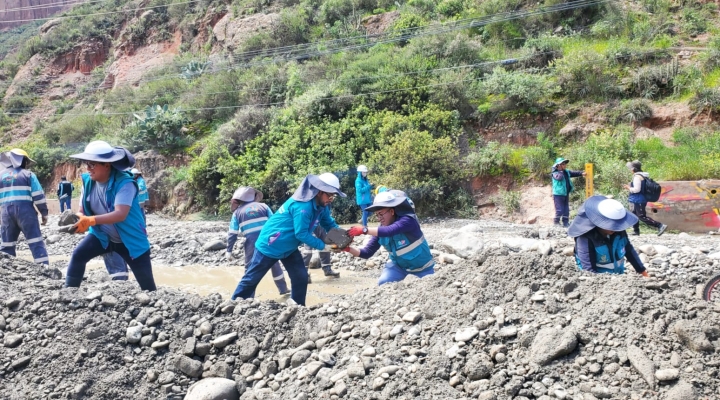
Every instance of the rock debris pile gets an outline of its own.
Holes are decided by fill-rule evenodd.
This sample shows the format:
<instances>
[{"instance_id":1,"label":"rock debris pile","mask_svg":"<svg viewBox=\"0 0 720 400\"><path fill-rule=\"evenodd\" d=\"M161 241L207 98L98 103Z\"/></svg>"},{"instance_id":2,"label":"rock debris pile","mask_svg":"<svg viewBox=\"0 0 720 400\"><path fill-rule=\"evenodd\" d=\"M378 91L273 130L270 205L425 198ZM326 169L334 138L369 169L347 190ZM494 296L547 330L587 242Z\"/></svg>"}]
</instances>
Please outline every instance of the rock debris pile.
<instances>
[{"instance_id":1,"label":"rock debris pile","mask_svg":"<svg viewBox=\"0 0 720 400\"><path fill-rule=\"evenodd\" d=\"M564 254L568 241L540 231L546 238L482 239L482 233L469 228L463 233L479 238L475 247L469 240L447 240L429 235L439 255L454 255L434 275L421 280L410 276L405 281L363 291L308 308L255 300L232 301L217 294L201 297L165 287L155 292L140 292L134 282L103 282L92 277L79 289L63 288L60 271L4 256L0 260L0 393L10 398L53 398L322 399L622 399L711 399L720 397L720 308L699 300L695 287L720 267L712 256L716 250L712 242L664 252L661 244L639 245L657 277L646 279L632 272L622 276L591 276L578 273L573 258ZM683 244L677 236L664 243Z\"/></svg>"}]
</instances>

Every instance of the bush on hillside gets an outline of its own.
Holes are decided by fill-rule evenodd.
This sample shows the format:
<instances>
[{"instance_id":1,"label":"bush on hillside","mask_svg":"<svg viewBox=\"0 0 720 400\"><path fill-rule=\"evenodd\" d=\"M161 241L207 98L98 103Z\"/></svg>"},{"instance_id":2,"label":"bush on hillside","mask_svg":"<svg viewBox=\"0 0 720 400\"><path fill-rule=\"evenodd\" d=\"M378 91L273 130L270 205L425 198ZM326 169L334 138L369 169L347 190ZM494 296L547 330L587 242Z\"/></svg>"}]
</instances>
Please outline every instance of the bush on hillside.
<instances>
[{"instance_id":1,"label":"bush on hillside","mask_svg":"<svg viewBox=\"0 0 720 400\"><path fill-rule=\"evenodd\" d=\"M593 51L581 51L572 55L568 55L553 62L556 72L557 81L565 95L572 101L592 99L603 101L618 97L622 92L618 79L611 67L610 63L606 57Z\"/></svg>"},{"instance_id":2,"label":"bush on hillside","mask_svg":"<svg viewBox=\"0 0 720 400\"><path fill-rule=\"evenodd\" d=\"M199 145L200 153L192 161L186 173L187 175L188 187L192 193L196 202L203 207L209 208L216 207L225 200L229 200L231 196L229 196L225 199L220 198L221 191L220 186L222 179L224 175L221 171L221 167L224 161L230 159L230 155L225 141L217 136L210 136ZM239 185L236 185L229 191L230 195ZM244 183L248 185L251 183Z\"/></svg>"},{"instance_id":3,"label":"bush on hillside","mask_svg":"<svg viewBox=\"0 0 720 400\"><path fill-rule=\"evenodd\" d=\"M484 85L485 90L494 95L502 95L509 104L511 109L523 109L532 112L538 112L542 110L544 105L545 100L551 98L558 90L553 81L548 77L537 72L533 73L519 72L513 71L509 72L499 66L493 70L491 75L485 80Z\"/></svg>"},{"instance_id":4,"label":"bush on hillside","mask_svg":"<svg viewBox=\"0 0 720 400\"><path fill-rule=\"evenodd\" d=\"M692 99L688 102L691 109L697 113L707 112L711 115L717 114L720 110L720 89L714 88L699 88L696 92Z\"/></svg>"},{"instance_id":5,"label":"bush on hillside","mask_svg":"<svg viewBox=\"0 0 720 400\"><path fill-rule=\"evenodd\" d=\"M156 149L163 153L171 153L176 151L189 145L192 138L188 136L184 126L187 122L186 117L177 109L170 110L167 105L162 106L156 105L146 107L143 114L134 114L135 121L127 127L121 135L124 143L133 151L138 151L150 149Z\"/></svg>"}]
</instances>

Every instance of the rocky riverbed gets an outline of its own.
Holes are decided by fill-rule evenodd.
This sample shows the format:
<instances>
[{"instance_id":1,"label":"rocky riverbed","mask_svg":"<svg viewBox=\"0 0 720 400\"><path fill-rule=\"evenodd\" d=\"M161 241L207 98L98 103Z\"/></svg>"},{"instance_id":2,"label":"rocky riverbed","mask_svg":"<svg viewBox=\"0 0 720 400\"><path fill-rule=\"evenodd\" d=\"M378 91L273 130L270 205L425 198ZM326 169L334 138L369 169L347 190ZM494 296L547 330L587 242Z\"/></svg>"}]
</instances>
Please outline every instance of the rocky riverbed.
<instances>
[{"instance_id":1,"label":"rocky riverbed","mask_svg":"<svg viewBox=\"0 0 720 400\"><path fill-rule=\"evenodd\" d=\"M632 238L654 277L643 278L630 270L625 276L597 276L578 273L571 255L572 243L561 229L489 221L429 220L422 225L439 263L436 274L421 280L411 276L401 283L370 287L305 308L274 301L228 301L229 292L202 296L163 286L157 292L140 292L135 282L108 281L101 273L92 273L79 289L62 288L63 261L55 261L50 269L4 255L0 260L0 391L4 398L62 398L314 399L325 398L374 399L712 399L720 397L720 307L700 300L696 288L720 268L720 243L717 236L676 234ZM209 243L225 239L227 226L218 222L179 222L151 216L149 228L155 263L224 265L223 250L210 250ZM387 255L380 255L370 263L335 254L333 268L377 277ZM48 246L51 256L67 256L80 236L59 236ZM48 240L56 233L44 227Z\"/></svg>"}]
</instances>

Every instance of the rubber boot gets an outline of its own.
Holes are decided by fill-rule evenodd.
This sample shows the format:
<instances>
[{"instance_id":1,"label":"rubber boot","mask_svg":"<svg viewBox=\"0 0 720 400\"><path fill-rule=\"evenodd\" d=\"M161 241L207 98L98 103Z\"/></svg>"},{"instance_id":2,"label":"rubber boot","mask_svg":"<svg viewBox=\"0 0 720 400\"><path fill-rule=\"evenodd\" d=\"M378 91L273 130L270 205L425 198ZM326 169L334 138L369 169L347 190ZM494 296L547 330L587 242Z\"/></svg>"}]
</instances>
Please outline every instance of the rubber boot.
<instances>
[{"instance_id":1,"label":"rubber boot","mask_svg":"<svg viewBox=\"0 0 720 400\"><path fill-rule=\"evenodd\" d=\"M339 278L340 274L341 273L333 271L330 265L321 266L325 276Z\"/></svg>"}]
</instances>

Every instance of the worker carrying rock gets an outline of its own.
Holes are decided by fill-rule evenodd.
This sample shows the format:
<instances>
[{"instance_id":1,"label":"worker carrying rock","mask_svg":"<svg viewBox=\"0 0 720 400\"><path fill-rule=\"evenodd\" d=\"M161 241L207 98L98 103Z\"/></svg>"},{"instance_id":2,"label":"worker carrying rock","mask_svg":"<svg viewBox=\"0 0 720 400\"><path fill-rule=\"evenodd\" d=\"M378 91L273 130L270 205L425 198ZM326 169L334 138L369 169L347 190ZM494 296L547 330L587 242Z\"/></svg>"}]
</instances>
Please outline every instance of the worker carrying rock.
<instances>
[{"instance_id":1,"label":"worker carrying rock","mask_svg":"<svg viewBox=\"0 0 720 400\"><path fill-rule=\"evenodd\" d=\"M232 252L239 235L245 236L244 249L245 266L250 265L253 256L255 252L256 242L264 225L273 214L270 208L265 204L261 202L263 198L263 193L249 186L241 186L234 193L231 200L231 211L233 212L230 223L228 234L228 243L225 258L229 260L235 259ZM278 261L271 266L273 280L281 295L291 293L284 278L284 273Z\"/></svg>"},{"instance_id":2,"label":"worker carrying rock","mask_svg":"<svg viewBox=\"0 0 720 400\"><path fill-rule=\"evenodd\" d=\"M625 273L625 260L627 259L638 273L648 278L647 271L631 243L625 230L633 226L638 220L637 216L627 211L619 201L601 196L592 196L578 209L578 213L568 230L568 235L575 239L575 255L578 268L587 272L621 274Z\"/></svg>"},{"instance_id":3,"label":"worker carrying rock","mask_svg":"<svg viewBox=\"0 0 720 400\"><path fill-rule=\"evenodd\" d=\"M333 270L332 271L330 251L320 250L319 252L320 266L323 272L326 277L339 278L340 273ZM311 264L314 249L306 243L302 248L303 263L308 271L308 283L313 283L309 272L309 268L314 268ZM317 226L313 232L316 237L325 242L327 232L321 226Z\"/></svg>"},{"instance_id":4,"label":"worker carrying rock","mask_svg":"<svg viewBox=\"0 0 720 400\"><path fill-rule=\"evenodd\" d=\"M568 160L558 156L553 166L551 174L552 180L552 196L554 201L555 211L554 225L560 225L561 221L564 227L569 227L569 198L574 188L571 178L587 175L584 171L575 171L567 170Z\"/></svg>"},{"instance_id":5,"label":"worker carrying rock","mask_svg":"<svg viewBox=\"0 0 720 400\"><path fill-rule=\"evenodd\" d=\"M246 267L246 271L232 295L232 299L252 297L257 285L268 270L278 261L282 261L291 281L291 297L298 305L305 305L308 277L298 246L304 243L316 249L329 251L338 249L333 245L327 245L312 233L318 224L327 231L338 226L330 214L330 206L336 196L347 197L340 189L339 179L333 174L326 173L319 175L307 175L291 197L269 219L260 232L252 260Z\"/></svg>"},{"instance_id":6,"label":"worker carrying rock","mask_svg":"<svg viewBox=\"0 0 720 400\"><path fill-rule=\"evenodd\" d=\"M42 221L42 225L46 225L48 218L48 211L44 191L35 174L27 169L34 162L23 149L13 149L0 155L0 164L4 168L0 175L0 194L1 238L0 251L16 257L16 244L20 233L22 232L33 256L33 262L41 264L48 264L49 260L40 228L40 224L37 216L39 211Z\"/></svg>"},{"instance_id":7,"label":"worker carrying rock","mask_svg":"<svg viewBox=\"0 0 720 400\"><path fill-rule=\"evenodd\" d=\"M421 278L434 273L435 262L432 257L428 243L421 230L419 222L412 204L402 191L386 191L378 194L371 206L367 208L370 212L374 212L380 223L380 227L373 227L353 226L348 232L353 237L365 234L373 236L363 249L349 247L343 250L348 252L354 256L366 259L374 255L382 245L389 253L390 259L381 273L378 283L380 285L403 280L407 275L411 274Z\"/></svg>"},{"instance_id":8,"label":"worker carrying rock","mask_svg":"<svg viewBox=\"0 0 720 400\"><path fill-rule=\"evenodd\" d=\"M133 166L135 161L131 153L122 147L114 147L103 141L93 141L86 146L83 153L76 154L69 156L83 161L88 171L82 175L82 184L79 219L74 225L74 233L88 233L74 250L69 263L66 279L66 287L79 287L83 278L87 262L96 257L111 252L118 253L131 269L142 290L156 290L150 256L150 244L147 236L146 227L138 198L139 189L131 174L127 169Z\"/></svg>"}]
</instances>

